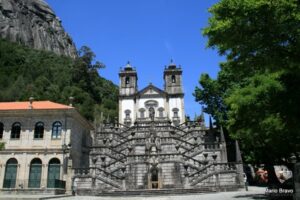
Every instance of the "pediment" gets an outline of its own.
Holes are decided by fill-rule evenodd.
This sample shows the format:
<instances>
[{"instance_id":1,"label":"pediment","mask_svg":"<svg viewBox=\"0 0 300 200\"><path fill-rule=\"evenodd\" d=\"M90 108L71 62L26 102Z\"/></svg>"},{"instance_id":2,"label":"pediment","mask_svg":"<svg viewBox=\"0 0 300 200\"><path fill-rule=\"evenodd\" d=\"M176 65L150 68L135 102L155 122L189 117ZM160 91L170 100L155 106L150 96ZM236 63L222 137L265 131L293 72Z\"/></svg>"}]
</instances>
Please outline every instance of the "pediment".
<instances>
[{"instance_id":1,"label":"pediment","mask_svg":"<svg viewBox=\"0 0 300 200\"><path fill-rule=\"evenodd\" d=\"M148 95L158 94L160 93L152 89L148 89L148 90L143 93L143 94Z\"/></svg>"},{"instance_id":2,"label":"pediment","mask_svg":"<svg viewBox=\"0 0 300 200\"><path fill-rule=\"evenodd\" d=\"M148 85L148 86L138 92L137 95L140 97L150 97L148 96L162 97L166 96L166 93L160 89L155 86L151 84Z\"/></svg>"}]
</instances>

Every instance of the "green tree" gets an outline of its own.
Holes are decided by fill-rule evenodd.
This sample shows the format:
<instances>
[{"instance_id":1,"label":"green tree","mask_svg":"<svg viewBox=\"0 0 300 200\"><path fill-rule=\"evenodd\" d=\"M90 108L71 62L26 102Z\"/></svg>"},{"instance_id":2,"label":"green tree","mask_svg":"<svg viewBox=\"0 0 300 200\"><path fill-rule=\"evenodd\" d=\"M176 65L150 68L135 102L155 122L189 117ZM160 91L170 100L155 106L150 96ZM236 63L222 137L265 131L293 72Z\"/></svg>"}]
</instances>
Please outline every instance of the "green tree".
<instances>
[{"instance_id":1,"label":"green tree","mask_svg":"<svg viewBox=\"0 0 300 200\"><path fill-rule=\"evenodd\" d=\"M68 104L70 95L75 97L74 104L81 114L89 120L94 120L94 118L99 116L98 112L115 117L117 115L118 89L116 85L100 76L98 70L104 67L104 65L94 60L95 56L91 49L85 46L80 49L79 54L80 56L74 60L68 57L60 56L50 52L34 50L5 40L0 40L0 101L28 101L29 97L33 96L37 100L49 100L61 103Z\"/></svg>"},{"instance_id":2,"label":"green tree","mask_svg":"<svg viewBox=\"0 0 300 200\"><path fill-rule=\"evenodd\" d=\"M206 105L206 111L214 117L218 123L227 127L233 138L240 140L246 161L264 163L268 164L287 163L290 157L300 151L300 123L300 108L299 104L300 100L300 33L300 2L296 0L279 0L275 1L263 0L222 0L209 9L212 15L209 20L209 25L203 30L203 34L208 37L208 47L216 48L220 55L226 56L226 61L221 64L221 69L216 80L213 80L206 75L201 75L200 86L195 89L195 96L197 101Z\"/></svg>"}]
</instances>

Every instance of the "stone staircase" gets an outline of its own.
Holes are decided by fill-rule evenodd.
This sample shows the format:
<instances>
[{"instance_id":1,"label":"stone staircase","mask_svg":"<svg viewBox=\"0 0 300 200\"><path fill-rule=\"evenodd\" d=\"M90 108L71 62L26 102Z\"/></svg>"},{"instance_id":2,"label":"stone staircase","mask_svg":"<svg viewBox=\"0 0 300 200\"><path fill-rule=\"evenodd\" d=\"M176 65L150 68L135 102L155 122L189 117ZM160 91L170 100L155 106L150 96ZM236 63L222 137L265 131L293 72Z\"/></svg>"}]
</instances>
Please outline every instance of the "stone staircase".
<instances>
[{"instance_id":1,"label":"stone staircase","mask_svg":"<svg viewBox=\"0 0 300 200\"><path fill-rule=\"evenodd\" d=\"M214 187L207 187L201 183L214 176L218 176L224 174L231 174L237 171L236 163L221 163L221 155L220 143L218 140L207 142L203 131L203 127L198 127L190 122L188 126L174 126L168 121L155 122L153 121L146 121L144 122L136 122L134 126L130 127L126 127L119 124L109 125L102 125L96 130L95 141L90 151L91 163L88 172L83 175L79 175L75 173L75 177L86 177L95 178L102 183L106 184L115 189L107 190L98 190L95 187L93 194L105 196L112 196L131 195L152 195L173 194L201 192L212 192L216 190ZM164 169L164 182L169 175L169 180L178 181L171 186L148 190L144 188L149 188L148 174L150 169L153 164L151 159L158 159L154 162L161 164L176 166L176 172L165 172L171 169ZM155 153L150 153L152 146L156 147ZM138 165L145 166L142 170L134 167ZM137 178L137 173L143 174L141 178ZM164 146L165 150L162 150ZM139 184L144 183L144 185Z\"/></svg>"},{"instance_id":2,"label":"stone staircase","mask_svg":"<svg viewBox=\"0 0 300 200\"><path fill-rule=\"evenodd\" d=\"M98 176L95 178L105 183L118 189L122 189L122 186L120 185L114 181L105 177L99 176Z\"/></svg>"}]
</instances>

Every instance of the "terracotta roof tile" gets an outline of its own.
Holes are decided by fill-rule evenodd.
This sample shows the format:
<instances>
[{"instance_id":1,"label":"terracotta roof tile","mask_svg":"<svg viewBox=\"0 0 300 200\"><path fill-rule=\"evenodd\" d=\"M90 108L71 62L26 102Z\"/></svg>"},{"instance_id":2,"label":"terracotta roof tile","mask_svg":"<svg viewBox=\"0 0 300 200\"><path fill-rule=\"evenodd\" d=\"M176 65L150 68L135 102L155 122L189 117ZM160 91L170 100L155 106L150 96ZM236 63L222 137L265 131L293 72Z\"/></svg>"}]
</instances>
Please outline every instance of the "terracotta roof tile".
<instances>
[{"instance_id":1,"label":"terracotta roof tile","mask_svg":"<svg viewBox=\"0 0 300 200\"><path fill-rule=\"evenodd\" d=\"M71 109L75 107L73 107L62 104L56 103L49 101L33 101L32 105L32 109L46 109L44 110L51 109ZM24 102L0 102L0 110L25 110L30 109L30 102L28 101Z\"/></svg>"}]
</instances>

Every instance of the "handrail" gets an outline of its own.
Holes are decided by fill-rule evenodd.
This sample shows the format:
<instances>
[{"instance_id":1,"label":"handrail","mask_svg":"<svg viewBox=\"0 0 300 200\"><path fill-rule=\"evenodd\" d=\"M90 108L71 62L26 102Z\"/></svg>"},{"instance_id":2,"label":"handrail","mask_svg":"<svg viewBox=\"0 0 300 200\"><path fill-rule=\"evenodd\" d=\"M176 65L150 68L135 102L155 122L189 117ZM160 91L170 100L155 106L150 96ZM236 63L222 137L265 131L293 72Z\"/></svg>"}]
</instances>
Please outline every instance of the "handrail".
<instances>
[{"instance_id":1,"label":"handrail","mask_svg":"<svg viewBox=\"0 0 300 200\"><path fill-rule=\"evenodd\" d=\"M233 165L242 164L238 162L231 162L225 163L227 162L222 162L220 163L211 163L202 168L198 171L194 173L189 175L189 177L191 177L201 172L214 165Z\"/></svg>"},{"instance_id":2,"label":"handrail","mask_svg":"<svg viewBox=\"0 0 300 200\"><path fill-rule=\"evenodd\" d=\"M195 180L191 181L191 186L193 186L206 179L214 175L220 174L233 173L237 173L237 171L235 170L218 170L220 171L215 171L211 173L207 174L203 175L205 176L199 177Z\"/></svg>"}]
</instances>

